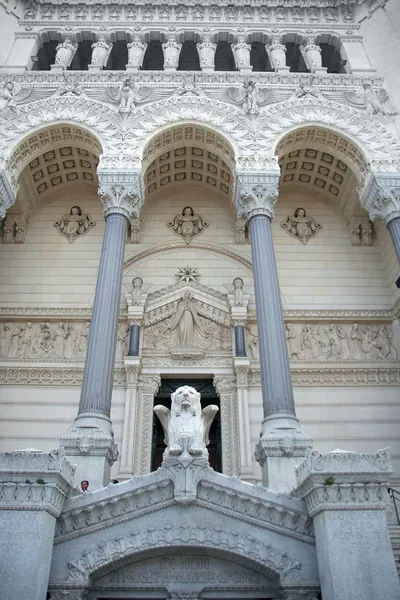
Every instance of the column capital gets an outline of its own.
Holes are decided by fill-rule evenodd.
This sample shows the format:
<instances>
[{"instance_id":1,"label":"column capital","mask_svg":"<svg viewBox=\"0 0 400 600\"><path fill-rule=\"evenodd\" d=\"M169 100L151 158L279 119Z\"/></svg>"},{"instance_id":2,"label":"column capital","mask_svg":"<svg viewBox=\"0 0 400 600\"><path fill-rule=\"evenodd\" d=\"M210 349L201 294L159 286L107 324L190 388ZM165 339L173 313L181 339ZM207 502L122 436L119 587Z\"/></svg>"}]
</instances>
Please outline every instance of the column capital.
<instances>
[{"instance_id":1,"label":"column capital","mask_svg":"<svg viewBox=\"0 0 400 600\"><path fill-rule=\"evenodd\" d=\"M260 172L256 171L237 173L235 200L236 207L239 215L244 216L247 220L256 215L262 214L268 216L271 220L274 215L274 208L278 199L280 171L264 171Z\"/></svg>"},{"instance_id":2,"label":"column capital","mask_svg":"<svg viewBox=\"0 0 400 600\"><path fill-rule=\"evenodd\" d=\"M382 220L386 225L395 218L400 218L400 174L396 173L386 173L376 174L372 173L369 178L365 187L360 194L360 203L369 214L371 220Z\"/></svg>"},{"instance_id":3,"label":"column capital","mask_svg":"<svg viewBox=\"0 0 400 600\"><path fill-rule=\"evenodd\" d=\"M388 449L386 448L373 453L358 454L354 452L338 451L322 454L317 451L307 450L303 461L295 470L298 496L305 500L310 516L313 517L323 510L386 510L387 506L387 488L392 470Z\"/></svg>"},{"instance_id":4,"label":"column capital","mask_svg":"<svg viewBox=\"0 0 400 600\"><path fill-rule=\"evenodd\" d=\"M14 188L5 170L0 168L0 219L4 218L9 207L11 207L15 202L17 189Z\"/></svg>"},{"instance_id":5,"label":"column capital","mask_svg":"<svg viewBox=\"0 0 400 600\"><path fill-rule=\"evenodd\" d=\"M98 192L104 208L103 211L105 217L113 213L121 214L128 218L139 215L144 199L141 170L127 170L123 171L111 170L99 170L98 175L99 185Z\"/></svg>"}]
</instances>

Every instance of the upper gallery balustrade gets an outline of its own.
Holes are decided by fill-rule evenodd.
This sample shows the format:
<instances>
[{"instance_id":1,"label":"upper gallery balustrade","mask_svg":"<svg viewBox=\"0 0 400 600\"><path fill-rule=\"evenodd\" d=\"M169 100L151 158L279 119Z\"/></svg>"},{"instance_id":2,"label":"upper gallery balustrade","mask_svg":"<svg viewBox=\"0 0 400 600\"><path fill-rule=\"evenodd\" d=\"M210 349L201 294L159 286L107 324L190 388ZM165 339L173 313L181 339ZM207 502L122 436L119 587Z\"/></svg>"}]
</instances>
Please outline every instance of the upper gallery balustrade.
<instances>
[{"instance_id":1,"label":"upper gallery balustrade","mask_svg":"<svg viewBox=\"0 0 400 600\"><path fill-rule=\"evenodd\" d=\"M83 32L70 37L51 31L41 35L41 44L31 62L31 70L121 70L136 71L140 70L191 71L239 71L244 73L273 71L280 72L345 73L351 71L344 48L339 37L329 34L309 35L297 34L269 35L261 33L236 35L226 32L216 33L212 35L187 32L179 34L154 32L138 35L120 31L106 36L96 35L90 32Z\"/></svg>"}]
</instances>

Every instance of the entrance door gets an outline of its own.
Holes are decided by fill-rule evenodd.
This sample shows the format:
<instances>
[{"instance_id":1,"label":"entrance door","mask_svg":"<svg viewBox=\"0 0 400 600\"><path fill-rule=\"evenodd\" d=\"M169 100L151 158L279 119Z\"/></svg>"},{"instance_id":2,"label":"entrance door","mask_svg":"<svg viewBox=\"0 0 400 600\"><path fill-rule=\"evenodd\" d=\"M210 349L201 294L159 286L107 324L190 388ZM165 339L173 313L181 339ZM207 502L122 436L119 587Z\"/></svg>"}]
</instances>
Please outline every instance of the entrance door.
<instances>
[{"instance_id":1,"label":"entrance door","mask_svg":"<svg viewBox=\"0 0 400 600\"><path fill-rule=\"evenodd\" d=\"M154 406L160 404L165 406L170 409L171 405L171 394L184 385L188 385L195 388L201 395L201 404L203 408L211 404L220 406L220 402L213 384L212 379L162 379L160 388L154 399ZM210 443L208 446L210 465L215 471L222 472L221 424L220 410L216 416L211 426L209 435ZM153 413L152 459L151 464L152 472L161 466L163 453L165 448L163 428L157 416Z\"/></svg>"}]
</instances>

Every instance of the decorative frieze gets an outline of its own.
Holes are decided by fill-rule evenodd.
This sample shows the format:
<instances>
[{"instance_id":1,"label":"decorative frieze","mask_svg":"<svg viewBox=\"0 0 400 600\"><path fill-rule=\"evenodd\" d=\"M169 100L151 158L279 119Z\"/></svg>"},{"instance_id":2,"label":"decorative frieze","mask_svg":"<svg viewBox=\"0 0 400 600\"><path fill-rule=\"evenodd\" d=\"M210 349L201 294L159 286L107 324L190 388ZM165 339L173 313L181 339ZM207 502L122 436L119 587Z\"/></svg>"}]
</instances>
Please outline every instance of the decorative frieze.
<instances>
[{"instance_id":1,"label":"decorative frieze","mask_svg":"<svg viewBox=\"0 0 400 600\"><path fill-rule=\"evenodd\" d=\"M365 387L396 386L400 385L400 368L344 368L326 367L321 369L309 368L292 368L291 372L293 387ZM259 370L249 370L249 387L261 388L261 376Z\"/></svg>"}]
</instances>

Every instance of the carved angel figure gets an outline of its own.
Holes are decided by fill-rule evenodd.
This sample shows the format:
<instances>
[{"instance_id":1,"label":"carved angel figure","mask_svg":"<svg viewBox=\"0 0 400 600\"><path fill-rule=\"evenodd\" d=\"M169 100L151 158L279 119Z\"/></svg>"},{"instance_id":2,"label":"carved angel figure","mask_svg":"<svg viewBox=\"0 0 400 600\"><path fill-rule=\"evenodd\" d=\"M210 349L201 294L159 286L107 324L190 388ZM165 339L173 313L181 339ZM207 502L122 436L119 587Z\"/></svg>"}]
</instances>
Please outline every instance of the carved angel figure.
<instances>
[{"instance_id":1,"label":"carved angel figure","mask_svg":"<svg viewBox=\"0 0 400 600\"><path fill-rule=\"evenodd\" d=\"M208 223L204 221L199 214L195 214L192 208L188 206L183 209L181 215L177 215L168 223L168 227L175 233L184 239L185 243L189 245L192 239L202 233L205 228L208 227Z\"/></svg>"},{"instance_id":2,"label":"carved angel figure","mask_svg":"<svg viewBox=\"0 0 400 600\"><path fill-rule=\"evenodd\" d=\"M362 108L366 108L369 114L376 115L380 114L386 116L391 116L397 114L397 112L390 100L389 95L383 88L378 91L373 90L371 84L365 83L363 86L363 90L359 92L350 92L346 93L346 98L351 104Z\"/></svg>"},{"instance_id":3,"label":"carved angel figure","mask_svg":"<svg viewBox=\"0 0 400 600\"><path fill-rule=\"evenodd\" d=\"M17 90L13 82L9 81L4 84L0 90L0 110L5 110L10 109L16 111L17 107L17 101L16 103L17 94Z\"/></svg>"},{"instance_id":4,"label":"carved angel figure","mask_svg":"<svg viewBox=\"0 0 400 600\"><path fill-rule=\"evenodd\" d=\"M105 38L101 37L97 42L93 43L91 47L92 49L92 57L91 66L102 67L106 65L108 58L112 48L112 43L107 42Z\"/></svg>"},{"instance_id":5,"label":"carved angel figure","mask_svg":"<svg viewBox=\"0 0 400 600\"><path fill-rule=\"evenodd\" d=\"M322 225L317 223L313 217L308 217L304 208L297 208L293 215L288 216L281 224L281 227L285 229L288 233L300 241L305 245L310 239L316 235L322 227Z\"/></svg>"},{"instance_id":6,"label":"carved angel figure","mask_svg":"<svg viewBox=\"0 0 400 600\"><path fill-rule=\"evenodd\" d=\"M66 38L63 42L57 45L56 50L55 64L65 69L70 66L74 55L77 49L78 45L77 43L73 43L70 38Z\"/></svg>"},{"instance_id":7,"label":"carved angel figure","mask_svg":"<svg viewBox=\"0 0 400 600\"><path fill-rule=\"evenodd\" d=\"M224 286L229 292L229 293L233 295L234 303L235 306L243 306L248 303L248 298L249 297L245 298L246 290L244 286L244 282L242 278L237 277L233 280L231 285L224 284Z\"/></svg>"},{"instance_id":8,"label":"carved angel figure","mask_svg":"<svg viewBox=\"0 0 400 600\"><path fill-rule=\"evenodd\" d=\"M198 457L208 459L208 452L206 447L209 442L209 431L214 417L219 410L216 405L210 405L201 410L201 395L194 388L185 385L177 389L171 396L171 410L161 405L154 406L154 410L160 420L164 430L165 440L167 447L164 454L164 460L174 456L179 456L183 458Z\"/></svg>"},{"instance_id":9,"label":"carved angel figure","mask_svg":"<svg viewBox=\"0 0 400 600\"><path fill-rule=\"evenodd\" d=\"M85 234L95 225L95 222L90 215L82 212L79 206L73 206L70 211L70 215L64 214L58 222L57 220L54 224L60 234L67 238L70 243L74 242L76 238Z\"/></svg>"},{"instance_id":10,"label":"carved angel figure","mask_svg":"<svg viewBox=\"0 0 400 600\"><path fill-rule=\"evenodd\" d=\"M128 52L128 66L132 68L139 69L142 65L145 53L147 47L147 43L142 42L139 37L135 37L132 42L127 44Z\"/></svg>"}]
</instances>

